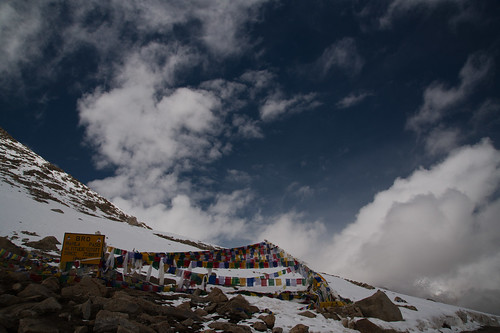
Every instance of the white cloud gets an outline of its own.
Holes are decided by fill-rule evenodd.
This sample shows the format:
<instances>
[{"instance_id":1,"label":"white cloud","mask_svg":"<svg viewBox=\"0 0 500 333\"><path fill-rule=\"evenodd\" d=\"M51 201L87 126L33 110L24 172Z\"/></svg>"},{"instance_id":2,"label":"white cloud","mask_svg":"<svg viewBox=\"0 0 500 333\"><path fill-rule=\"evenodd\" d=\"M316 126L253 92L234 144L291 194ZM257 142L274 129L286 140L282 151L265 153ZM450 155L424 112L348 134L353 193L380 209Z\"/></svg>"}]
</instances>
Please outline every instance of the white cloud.
<instances>
[{"instance_id":1,"label":"white cloud","mask_svg":"<svg viewBox=\"0 0 500 333\"><path fill-rule=\"evenodd\" d=\"M431 10L444 3L452 3L460 6L468 0L392 0L389 4L383 16L379 18L379 22L380 28L386 29L387 28L391 28L394 21L396 19L404 16L419 9Z\"/></svg>"},{"instance_id":2,"label":"white cloud","mask_svg":"<svg viewBox=\"0 0 500 333\"><path fill-rule=\"evenodd\" d=\"M324 224L318 221L310 222L304 221L303 216L296 213L288 213L277 216L265 225L260 228L255 239L257 241L265 239L279 246L292 255L302 260L310 261L312 265L311 268L316 269L324 266L321 260L317 260L322 250L318 244L324 244L324 240L323 236L326 232L326 228Z\"/></svg>"},{"instance_id":3,"label":"white cloud","mask_svg":"<svg viewBox=\"0 0 500 333\"><path fill-rule=\"evenodd\" d=\"M264 136L263 132L259 125L261 124L258 121L250 119L248 116L242 115L235 115L233 118L233 125L237 130L238 135L244 138L263 138Z\"/></svg>"},{"instance_id":4,"label":"white cloud","mask_svg":"<svg viewBox=\"0 0 500 333\"><path fill-rule=\"evenodd\" d=\"M426 150L429 154L434 155L445 154L454 149L458 147L460 142L461 136L460 130L449 128L451 129L436 128L431 131L425 139L425 146Z\"/></svg>"},{"instance_id":5,"label":"white cloud","mask_svg":"<svg viewBox=\"0 0 500 333\"><path fill-rule=\"evenodd\" d=\"M500 289L500 280L491 277L500 275L500 267L496 264L500 255L500 228L497 217L500 212L500 200L497 195L500 188L500 151L496 150L487 139L474 146L463 147L453 152L443 162L428 169L420 169L405 179L397 179L390 188L377 194L372 202L360 210L356 220L335 236L331 244L320 243L317 252L324 254L314 258L332 273L413 294L450 300L459 298L467 306L467 300L462 297L472 290L478 295L485 295L491 290ZM486 267L489 274L481 274L475 270ZM496 300L496 310L500 306Z\"/></svg>"},{"instance_id":6,"label":"white cloud","mask_svg":"<svg viewBox=\"0 0 500 333\"><path fill-rule=\"evenodd\" d=\"M319 106L319 102L315 100L316 94L312 93L308 94L299 94L291 98L285 98L281 92L276 92L276 93L267 97L264 103L260 108L260 116L263 121L273 121L286 114L294 113L298 113L308 109L312 109Z\"/></svg>"},{"instance_id":7,"label":"white cloud","mask_svg":"<svg viewBox=\"0 0 500 333\"><path fill-rule=\"evenodd\" d=\"M317 61L316 64L321 75L325 76L334 68L338 68L350 75L357 75L361 70L364 65L364 60L358 52L355 40L349 37L345 37L326 48L323 53Z\"/></svg>"},{"instance_id":8,"label":"white cloud","mask_svg":"<svg viewBox=\"0 0 500 333\"><path fill-rule=\"evenodd\" d=\"M250 21L254 21L258 19L259 7L265 0L240 1L229 1L218 0L216 1L198 1L193 7L194 15L203 21L203 34L201 38L212 51L219 55L226 56L243 52L249 47L250 43L244 29L244 23Z\"/></svg>"},{"instance_id":9,"label":"white cloud","mask_svg":"<svg viewBox=\"0 0 500 333\"><path fill-rule=\"evenodd\" d=\"M19 75L20 66L28 62L33 58L37 58L41 56L40 52L40 40L43 36L39 36L44 26L39 3L33 3L27 4L16 1L8 1L0 3L0 57L3 61L0 61L0 73L2 73L2 80L5 80L7 76L11 75L15 77Z\"/></svg>"},{"instance_id":10,"label":"white cloud","mask_svg":"<svg viewBox=\"0 0 500 333\"><path fill-rule=\"evenodd\" d=\"M338 108L345 109L343 108L348 108L356 105L360 103L370 96L373 96L373 94L368 92L361 92L359 93L352 93L348 95L343 98L336 104Z\"/></svg>"},{"instance_id":11,"label":"white cloud","mask_svg":"<svg viewBox=\"0 0 500 333\"><path fill-rule=\"evenodd\" d=\"M448 88L443 83L435 81L424 90L424 102L415 115L410 118L407 123L408 128L413 130L419 132L437 123L449 114L457 111L455 107L466 99L486 77L493 64L491 58L483 53L475 53L469 57L460 71L459 76L460 81L457 86Z\"/></svg>"}]
</instances>

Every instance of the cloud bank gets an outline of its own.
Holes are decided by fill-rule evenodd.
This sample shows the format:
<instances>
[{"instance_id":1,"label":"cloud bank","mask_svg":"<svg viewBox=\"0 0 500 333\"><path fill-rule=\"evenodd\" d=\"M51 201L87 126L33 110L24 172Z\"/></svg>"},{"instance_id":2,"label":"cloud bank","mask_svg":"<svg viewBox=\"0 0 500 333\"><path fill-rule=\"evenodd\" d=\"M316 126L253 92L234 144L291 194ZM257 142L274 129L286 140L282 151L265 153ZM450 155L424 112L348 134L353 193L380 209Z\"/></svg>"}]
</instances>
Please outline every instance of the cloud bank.
<instances>
[{"instance_id":1,"label":"cloud bank","mask_svg":"<svg viewBox=\"0 0 500 333\"><path fill-rule=\"evenodd\" d=\"M316 254L311 256L306 250L302 252L315 266L325 268L328 272L417 295L455 302L465 306L478 306L477 301L482 298L489 300L489 306L483 303L479 309L498 314L500 302L492 297L500 287L500 251L497 246L500 239L500 224L498 218L500 211L500 151L496 150L488 139L476 145L463 147L454 151L442 162L428 169L419 169L406 178L398 178L390 188L377 194L372 202L360 210L355 221L326 243L318 236L319 232L304 233L312 237L309 244L315 244ZM284 238L277 235L277 240L287 242Z\"/></svg>"}]
</instances>

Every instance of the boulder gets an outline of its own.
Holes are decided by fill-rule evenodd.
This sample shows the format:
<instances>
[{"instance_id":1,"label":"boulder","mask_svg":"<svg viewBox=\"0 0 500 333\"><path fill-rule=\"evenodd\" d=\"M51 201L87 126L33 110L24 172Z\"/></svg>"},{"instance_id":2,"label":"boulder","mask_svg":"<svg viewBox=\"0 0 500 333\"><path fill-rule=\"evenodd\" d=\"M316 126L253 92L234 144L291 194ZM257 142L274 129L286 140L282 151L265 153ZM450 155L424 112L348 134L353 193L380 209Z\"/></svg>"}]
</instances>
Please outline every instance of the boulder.
<instances>
[{"instance_id":1,"label":"boulder","mask_svg":"<svg viewBox=\"0 0 500 333\"><path fill-rule=\"evenodd\" d=\"M62 306L54 297L50 297L39 303L31 309L39 314L44 314L56 312L61 310Z\"/></svg>"},{"instance_id":2,"label":"boulder","mask_svg":"<svg viewBox=\"0 0 500 333\"><path fill-rule=\"evenodd\" d=\"M279 327L275 327L272 329L272 333L283 333L283 328Z\"/></svg>"},{"instance_id":3,"label":"boulder","mask_svg":"<svg viewBox=\"0 0 500 333\"><path fill-rule=\"evenodd\" d=\"M268 315L262 315L258 317L261 320L266 324L267 328L271 329L274 327L275 323L275 318L274 314L270 314Z\"/></svg>"},{"instance_id":4,"label":"boulder","mask_svg":"<svg viewBox=\"0 0 500 333\"><path fill-rule=\"evenodd\" d=\"M32 283L27 285L25 289L18 293L18 296L21 297L26 298L34 296L41 296L45 298L55 297L57 295L55 293L45 286L40 284Z\"/></svg>"},{"instance_id":5,"label":"boulder","mask_svg":"<svg viewBox=\"0 0 500 333\"><path fill-rule=\"evenodd\" d=\"M221 330L225 332L236 333L243 333L252 332L251 328L248 326L244 325L240 325L227 322L213 322L208 325L211 329L217 330Z\"/></svg>"},{"instance_id":6,"label":"boulder","mask_svg":"<svg viewBox=\"0 0 500 333\"><path fill-rule=\"evenodd\" d=\"M161 321L151 326L154 329L159 333L171 333L175 332L175 329L171 328L171 327L168 321L164 320L166 321Z\"/></svg>"},{"instance_id":7,"label":"boulder","mask_svg":"<svg viewBox=\"0 0 500 333\"><path fill-rule=\"evenodd\" d=\"M310 311L305 311L298 314L299 315L309 318L315 318L316 316L317 315L313 313Z\"/></svg>"},{"instance_id":8,"label":"boulder","mask_svg":"<svg viewBox=\"0 0 500 333\"><path fill-rule=\"evenodd\" d=\"M112 298L104 305L103 309L112 312L119 312L131 314L131 315L139 313L141 311L141 307L138 305L136 301L132 299L116 298Z\"/></svg>"},{"instance_id":9,"label":"boulder","mask_svg":"<svg viewBox=\"0 0 500 333\"><path fill-rule=\"evenodd\" d=\"M107 290L100 280L93 278L85 276L80 282L74 285L62 288L61 291L61 296L78 302L84 302L90 296L106 296Z\"/></svg>"},{"instance_id":10,"label":"boulder","mask_svg":"<svg viewBox=\"0 0 500 333\"><path fill-rule=\"evenodd\" d=\"M0 236L0 248L5 249L5 250L13 253L19 255L25 255L25 251L24 250L13 243L6 237L4 237Z\"/></svg>"},{"instance_id":11,"label":"boulder","mask_svg":"<svg viewBox=\"0 0 500 333\"><path fill-rule=\"evenodd\" d=\"M82 318L85 320L90 320L90 319L92 315L92 303L90 299L89 299L81 305Z\"/></svg>"},{"instance_id":12,"label":"boulder","mask_svg":"<svg viewBox=\"0 0 500 333\"><path fill-rule=\"evenodd\" d=\"M39 249L43 251L57 251L59 250L57 246L55 246L60 244L60 242L53 236L48 236L38 241L27 242L26 245L31 247L34 248Z\"/></svg>"},{"instance_id":13,"label":"boulder","mask_svg":"<svg viewBox=\"0 0 500 333\"><path fill-rule=\"evenodd\" d=\"M0 295L0 307L5 307L16 304L20 303L24 300L22 298L14 295L8 294L4 294Z\"/></svg>"},{"instance_id":14,"label":"boulder","mask_svg":"<svg viewBox=\"0 0 500 333\"><path fill-rule=\"evenodd\" d=\"M289 332L292 333L308 333L309 331L309 327L305 325L301 324L298 324L292 328Z\"/></svg>"},{"instance_id":15,"label":"boulder","mask_svg":"<svg viewBox=\"0 0 500 333\"><path fill-rule=\"evenodd\" d=\"M208 312L206 310L199 308L197 309L196 310L195 308L194 313L197 315L201 317L204 317L208 315Z\"/></svg>"},{"instance_id":16,"label":"boulder","mask_svg":"<svg viewBox=\"0 0 500 333\"><path fill-rule=\"evenodd\" d=\"M377 318L386 321L402 321L403 319L402 315L399 308L393 303L390 300L384 292L378 290L376 293L369 297L354 303L362 312L363 316Z\"/></svg>"},{"instance_id":17,"label":"boulder","mask_svg":"<svg viewBox=\"0 0 500 333\"><path fill-rule=\"evenodd\" d=\"M228 298L219 288L215 287L210 292L206 297L207 300L213 303L223 303L228 301Z\"/></svg>"},{"instance_id":18,"label":"boulder","mask_svg":"<svg viewBox=\"0 0 500 333\"><path fill-rule=\"evenodd\" d=\"M60 286L58 278L52 276L42 281L41 284L42 285L46 287L50 290L55 293L59 293L60 291Z\"/></svg>"},{"instance_id":19,"label":"boulder","mask_svg":"<svg viewBox=\"0 0 500 333\"><path fill-rule=\"evenodd\" d=\"M383 329L373 323L364 317L363 319L357 320L354 325L354 329L359 331L361 333L397 333L399 332L392 329Z\"/></svg>"},{"instance_id":20,"label":"boulder","mask_svg":"<svg viewBox=\"0 0 500 333\"><path fill-rule=\"evenodd\" d=\"M191 309L187 310L183 309L179 309L175 307L169 306L161 306L157 305L159 313L158 314L160 315L164 315L170 317L172 317L178 320L182 321L190 318L198 322L203 321L203 318L200 317L194 313Z\"/></svg>"},{"instance_id":21,"label":"boulder","mask_svg":"<svg viewBox=\"0 0 500 333\"><path fill-rule=\"evenodd\" d=\"M258 307L253 306L241 295L237 295L230 300L225 303L221 306L217 308L217 314L224 315L238 319L247 319L251 318L252 314L259 311Z\"/></svg>"},{"instance_id":22,"label":"boulder","mask_svg":"<svg viewBox=\"0 0 500 333\"><path fill-rule=\"evenodd\" d=\"M341 318L346 318L351 317L349 318L359 317L363 317L363 313L361 311L359 307L353 304L348 304L348 305L340 307L336 307L330 308L328 309L328 313L336 314Z\"/></svg>"},{"instance_id":23,"label":"boulder","mask_svg":"<svg viewBox=\"0 0 500 333\"><path fill-rule=\"evenodd\" d=\"M254 322L252 326L253 326L254 329L260 332L264 332L268 329L266 324L265 323L261 321L256 321L258 322Z\"/></svg>"},{"instance_id":24,"label":"boulder","mask_svg":"<svg viewBox=\"0 0 500 333\"><path fill-rule=\"evenodd\" d=\"M45 321L39 318L24 318L19 321L19 327L17 332L20 333L59 333L59 331L54 325L47 321Z\"/></svg>"},{"instance_id":25,"label":"boulder","mask_svg":"<svg viewBox=\"0 0 500 333\"><path fill-rule=\"evenodd\" d=\"M111 312L106 310L102 310L97 313L94 325L93 331L97 333L102 332L116 331L120 325L121 327L128 329L138 331L138 327L132 323L129 319L129 315L124 313L116 312Z\"/></svg>"}]
</instances>

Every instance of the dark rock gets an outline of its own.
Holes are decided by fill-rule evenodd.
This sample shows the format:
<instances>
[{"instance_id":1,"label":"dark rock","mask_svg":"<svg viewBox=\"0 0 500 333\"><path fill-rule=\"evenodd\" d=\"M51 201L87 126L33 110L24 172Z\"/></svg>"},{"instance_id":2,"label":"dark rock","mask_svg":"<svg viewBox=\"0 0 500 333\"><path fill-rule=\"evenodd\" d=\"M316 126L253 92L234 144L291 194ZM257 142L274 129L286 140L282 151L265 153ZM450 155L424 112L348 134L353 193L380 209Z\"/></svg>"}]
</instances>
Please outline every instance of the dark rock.
<instances>
[{"instance_id":1,"label":"dark rock","mask_svg":"<svg viewBox=\"0 0 500 333\"><path fill-rule=\"evenodd\" d=\"M340 316L337 314L333 312L322 312L321 314L325 317L323 318L336 320L338 320L336 321L341 320Z\"/></svg>"},{"instance_id":2,"label":"dark rock","mask_svg":"<svg viewBox=\"0 0 500 333\"><path fill-rule=\"evenodd\" d=\"M175 332L175 329L171 328L171 327L168 321L162 321L150 326L154 329L159 333L171 333Z\"/></svg>"},{"instance_id":3,"label":"dark rock","mask_svg":"<svg viewBox=\"0 0 500 333\"><path fill-rule=\"evenodd\" d=\"M58 333L59 331L52 323L43 320L39 318L24 318L19 321L18 333Z\"/></svg>"},{"instance_id":4,"label":"dark rock","mask_svg":"<svg viewBox=\"0 0 500 333\"><path fill-rule=\"evenodd\" d=\"M21 291L23 289L23 285L21 283L17 282L18 283L14 283L11 288L12 290L13 291L17 293Z\"/></svg>"},{"instance_id":5,"label":"dark rock","mask_svg":"<svg viewBox=\"0 0 500 333\"><path fill-rule=\"evenodd\" d=\"M97 313L94 325L93 331L97 333L102 332L116 331L118 329L118 325L128 329L137 330L138 327L129 321L129 315L124 313L115 312L111 312L106 310L102 310Z\"/></svg>"},{"instance_id":6,"label":"dark rock","mask_svg":"<svg viewBox=\"0 0 500 333\"><path fill-rule=\"evenodd\" d=\"M61 296L65 298L71 299L78 302L84 302L90 296L106 296L107 290L100 280L86 276L82 278L80 282L72 286L65 287L61 289Z\"/></svg>"},{"instance_id":7,"label":"dark rock","mask_svg":"<svg viewBox=\"0 0 500 333\"><path fill-rule=\"evenodd\" d=\"M214 287L206 297L207 300L213 303L223 303L228 301L228 297L219 289L220 288Z\"/></svg>"},{"instance_id":8,"label":"dark rock","mask_svg":"<svg viewBox=\"0 0 500 333\"><path fill-rule=\"evenodd\" d=\"M357 320L354 325L354 329L357 330L362 333L398 333L398 331L391 329L383 329L373 323L364 317L363 319Z\"/></svg>"},{"instance_id":9,"label":"dark rock","mask_svg":"<svg viewBox=\"0 0 500 333\"><path fill-rule=\"evenodd\" d=\"M116 333L137 333L137 331L124 327L120 325L119 325L116 331Z\"/></svg>"},{"instance_id":10,"label":"dark rock","mask_svg":"<svg viewBox=\"0 0 500 333\"><path fill-rule=\"evenodd\" d=\"M406 303L407 303L405 300L398 296L396 296L394 300L395 302Z\"/></svg>"},{"instance_id":11,"label":"dark rock","mask_svg":"<svg viewBox=\"0 0 500 333\"><path fill-rule=\"evenodd\" d=\"M214 313L215 312L218 305L217 303L213 303L209 305L204 308L204 310L208 312L210 315L210 313Z\"/></svg>"},{"instance_id":12,"label":"dark rock","mask_svg":"<svg viewBox=\"0 0 500 333\"><path fill-rule=\"evenodd\" d=\"M187 327L192 327L194 324L195 323L193 319L191 318L189 318L181 322L181 324Z\"/></svg>"},{"instance_id":13,"label":"dark rock","mask_svg":"<svg viewBox=\"0 0 500 333\"><path fill-rule=\"evenodd\" d=\"M29 273L25 272L8 272L8 274L9 278L15 281L20 282L26 282L30 280L30 278Z\"/></svg>"},{"instance_id":14,"label":"dark rock","mask_svg":"<svg viewBox=\"0 0 500 333\"><path fill-rule=\"evenodd\" d=\"M75 330L74 333L88 333L89 331L87 326L77 326L76 328L75 326Z\"/></svg>"},{"instance_id":15,"label":"dark rock","mask_svg":"<svg viewBox=\"0 0 500 333\"><path fill-rule=\"evenodd\" d=\"M50 297L39 303L32 308L32 310L40 314L44 314L49 313L60 311L62 309L62 305L53 297Z\"/></svg>"},{"instance_id":16,"label":"dark rock","mask_svg":"<svg viewBox=\"0 0 500 333\"><path fill-rule=\"evenodd\" d=\"M384 292L378 290L376 293L369 297L361 300L355 303L359 308L365 317L371 317L380 319L386 321L402 321L403 319L402 315L398 307L393 303L390 300Z\"/></svg>"},{"instance_id":17,"label":"dark rock","mask_svg":"<svg viewBox=\"0 0 500 333\"><path fill-rule=\"evenodd\" d=\"M256 321L258 322L254 322L252 326L253 326L254 329L258 331L263 332L267 331L268 327L267 326L264 322L260 321Z\"/></svg>"},{"instance_id":18,"label":"dark rock","mask_svg":"<svg viewBox=\"0 0 500 333\"><path fill-rule=\"evenodd\" d=\"M292 328L289 332L292 333L308 333L309 331L309 327L305 325L301 324L298 324Z\"/></svg>"},{"instance_id":19,"label":"dark rock","mask_svg":"<svg viewBox=\"0 0 500 333\"><path fill-rule=\"evenodd\" d=\"M272 333L283 333L283 328L279 327L275 327L272 329Z\"/></svg>"},{"instance_id":20,"label":"dark rock","mask_svg":"<svg viewBox=\"0 0 500 333\"><path fill-rule=\"evenodd\" d=\"M299 315L309 318L315 318L316 316L317 315L313 313L310 311L305 311L298 314Z\"/></svg>"},{"instance_id":21,"label":"dark rock","mask_svg":"<svg viewBox=\"0 0 500 333\"><path fill-rule=\"evenodd\" d=\"M60 242L53 236L48 236L38 241L27 242L26 245L31 247L34 248L39 249L43 251L57 251L59 250L57 246L55 246L60 244Z\"/></svg>"},{"instance_id":22,"label":"dark rock","mask_svg":"<svg viewBox=\"0 0 500 333\"><path fill-rule=\"evenodd\" d=\"M9 294L3 294L1 295L0 296L0 307L6 307L12 305L18 304L22 302L23 300L23 299L17 296Z\"/></svg>"},{"instance_id":23,"label":"dark rock","mask_svg":"<svg viewBox=\"0 0 500 333\"><path fill-rule=\"evenodd\" d=\"M258 317L261 320L266 324L267 328L271 329L274 327L275 323L275 318L274 314L270 314L268 315L262 315Z\"/></svg>"},{"instance_id":24,"label":"dark rock","mask_svg":"<svg viewBox=\"0 0 500 333\"><path fill-rule=\"evenodd\" d=\"M194 313L197 315L201 317L204 317L208 315L208 312L206 310L199 308L197 309L196 310L195 308Z\"/></svg>"},{"instance_id":25,"label":"dark rock","mask_svg":"<svg viewBox=\"0 0 500 333\"><path fill-rule=\"evenodd\" d=\"M179 305L175 307L177 308L177 309L186 311L187 310L191 310L191 307L190 302L184 302Z\"/></svg>"},{"instance_id":26,"label":"dark rock","mask_svg":"<svg viewBox=\"0 0 500 333\"><path fill-rule=\"evenodd\" d=\"M359 308L359 307L353 304L348 304L348 305L340 307L334 307L329 309L328 312L331 313L337 314L339 317L344 318L351 317L349 318L358 317L363 317L363 314Z\"/></svg>"},{"instance_id":27,"label":"dark rock","mask_svg":"<svg viewBox=\"0 0 500 333\"><path fill-rule=\"evenodd\" d=\"M45 286L40 284L33 283L28 285L27 286L23 291L22 291L18 293L18 296L21 297L25 298L39 295L44 297L45 298L55 297L57 295L56 294Z\"/></svg>"},{"instance_id":28,"label":"dark rock","mask_svg":"<svg viewBox=\"0 0 500 333\"><path fill-rule=\"evenodd\" d=\"M208 325L211 329L217 330L221 330L225 332L236 333L243 333L252 332L251 328L249 326L236 324L227 322L213 322Z\"/></svg>"},{"instance_id":29,"label":"dark rock","mask_svg":"<svg viewBox=\"0 0 500 333\"><path fill-rule=\"evenodd\" d=\"M119 312L131 314L131 315L136 314L140 312L141 308L134 299L116 298L112 298L104 305L103 309L112 312Z\"/></svg>"},{"instance_id":30,"label":"dark rock","mask_svg":"<svg viewBox=\"0 0 500 333\"><path fill-rule=\"evenodd\" d=\"M60 291L60 286L58 278L52 276L42 281L41 285L42 285L46 287L50 290L55 293L59 293Z\"/></svg>"},{"instance_id":31,"label":"dark rock","mask_svg":"<svg viewBox=\"0 0 500 333\"><path fill-rule=\"evenodd\" d=\"M417 311L419 310L414 306L412 305L397 305L400 307L406 308L410 310Z\"/></svg>"},{"instance_id":32,"label":"dark rock","mask_svg":"<svg viewBox=\"0 0 500 333\"><path fill-rule=\"evenodd\" d=\"M137 316L136 320L141 323L146 324L154 324L162 322L167 320L167 317L163 316L152 316L146 313L142 313Z\"/></svg>"},{"instance_id":33,"label":"dark rock","mask_svg":"<svg viewBox=\"0 0 500 333\"><path fill-rule=\"evenodd\" d=\"M9 322L17 319L24 318L25 316L26 311L30 311L33 307L37 305L39 303L27 302L29 303L14 304L16 305L9 306L4 308L0 310L0 316L4 315L4 319L8 321ZM35 314L34 310L32 314Z\"/></svg>"},{"instance_id":34,"label":"dark rock","mask_svg":"<svg viewBox=\"0 0 500 333\"><path fill-rule=\"evenodd\" d=\"M203 321L203 318L202 318L197 315L190 309L189 310L179 309L175 307L169 306L158 306L159 313L158 314L167 316L172 317L178 320L182 321L190 318L198 322Z\"/></svg>"},{"instance_id":35,"label":"dark rock","mask_svg":"<svg viewBox=\"0 0 500 333\"><path fill-rule=\"evenodd\" d=\"M24 250L13 243L6 237L1 237L0 235L0 248L5 249L5 250L13 253L19 255L24 255L25 253L25 251Z\"/></svg>"},{"instance_id":36,"label":"dark rock","mask_svg":"<svg viewBox=\"0 0 500 333\"><path fill-rule=\"evenodd\" d=\"M253 306L241 295L237 295L230 300L225 303L221 306L217 308L217 313L221 315L225 315L229 317L233 317L239 319L249 319L252 315L254 313L258 312L259 310L257 307Z\"/></svg>"},{"instance_id":37,"label":"dark rock","mask_svg":"<svg viewBox=\"0 0 500 333\"><path fill-rule=\"evenodd\" d=\"M92 315L92 303L90 299L89 299L81 305L82 318L85 320L90 320Z\"/></svg>"}]
</instances>

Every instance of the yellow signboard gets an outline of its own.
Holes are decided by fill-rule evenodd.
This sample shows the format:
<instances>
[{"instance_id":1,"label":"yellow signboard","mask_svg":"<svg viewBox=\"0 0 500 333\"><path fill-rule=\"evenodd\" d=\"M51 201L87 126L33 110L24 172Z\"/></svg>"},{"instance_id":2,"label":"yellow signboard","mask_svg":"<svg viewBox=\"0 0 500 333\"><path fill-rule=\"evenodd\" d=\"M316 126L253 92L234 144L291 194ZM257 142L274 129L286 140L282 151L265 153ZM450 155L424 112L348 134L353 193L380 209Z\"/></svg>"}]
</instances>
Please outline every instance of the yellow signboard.
<instances>
[{"instance_id":1,"label":"yellow signboard","mask_svg":"<svg viewBox=\"0 0 500 333\"><path fill-rule=\"evenodd\" d=\"M83 264L99 265L103 252L103 248L105 237L104 235L92 234L65 233L61 255L60 263L67 262L79 261Z\"/></svg>"}]
</instances>

